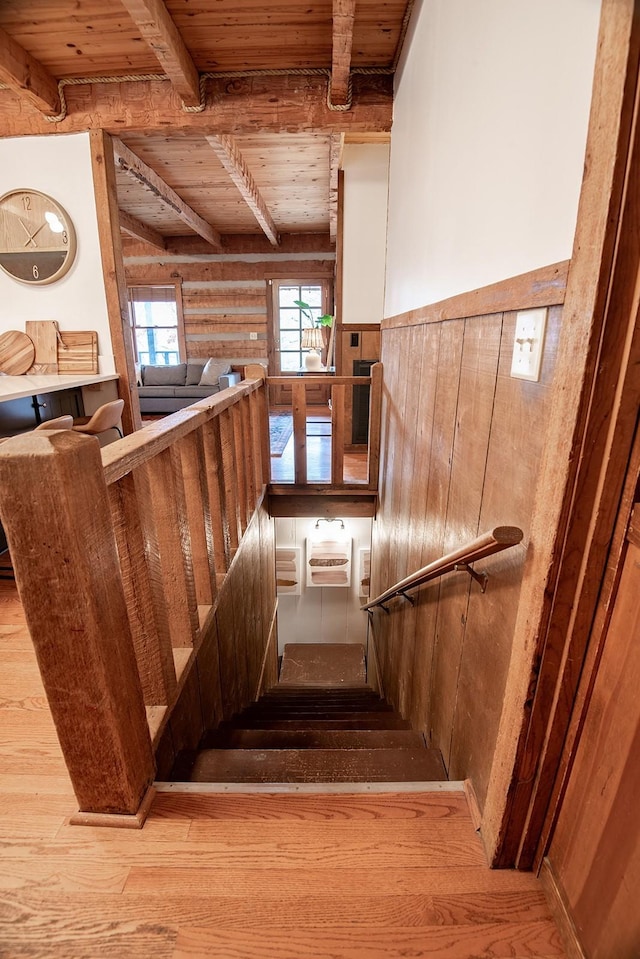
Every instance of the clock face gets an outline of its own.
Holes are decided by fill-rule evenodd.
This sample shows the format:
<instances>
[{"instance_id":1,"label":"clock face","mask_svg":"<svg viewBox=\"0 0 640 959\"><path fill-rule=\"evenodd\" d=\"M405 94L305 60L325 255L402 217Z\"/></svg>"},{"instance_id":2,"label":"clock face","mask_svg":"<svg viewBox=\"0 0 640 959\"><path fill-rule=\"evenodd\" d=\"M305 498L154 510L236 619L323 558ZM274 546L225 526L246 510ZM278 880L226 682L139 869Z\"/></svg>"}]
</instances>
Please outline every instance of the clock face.
<instances>
[{"instance_id":1,"label":"clock face","mask_svg":"<svg viewBox=\"0 0 640 959\"><path fill-rule=\"evenodd\" d=\"M0 267L8 274L19 281L30 284L44 284L53 282L63 276L72 265L76 250L76 239L73 225L67 213L55 200L43 193L32 190L15 190L0 197Z\"/></svg>"}]
</instances>

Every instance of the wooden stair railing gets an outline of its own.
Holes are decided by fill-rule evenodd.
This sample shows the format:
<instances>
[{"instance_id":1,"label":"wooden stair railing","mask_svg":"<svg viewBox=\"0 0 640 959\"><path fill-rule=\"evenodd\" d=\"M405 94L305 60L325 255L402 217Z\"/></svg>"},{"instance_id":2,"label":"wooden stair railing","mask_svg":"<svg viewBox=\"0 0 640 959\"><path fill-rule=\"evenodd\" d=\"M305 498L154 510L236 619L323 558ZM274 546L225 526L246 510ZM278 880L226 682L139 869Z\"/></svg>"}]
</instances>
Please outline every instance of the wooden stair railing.
<instances>
[{"instance_id":1,"label":"wooden stair railing","mask_svg":"<svg viewBox=\"0 0 640 959\"><path fill-rule=\"evenodd\" d=\"M523 532L520 528L512 526L498 526L469 543L418 570L389 588L360 608L369 612L378 606L388 613L386 605L391 599L401 596L410 602L414 602L407 594L410 589L416 588L452 571L463 569L479 582L484 593L488 577L486 573L479 574L471 567L472 563L521 543Z\"/></svg>"},{"instance_id":2,"label":"wooden stair railing","mask_svg":"<svg viewBox=\"0 0 640 959\"><path fill-rule=\"evenodd\" d=\"M380 362L372 366L370 376L334 376L330 375L296 376L268 376L267 381L269 387L289 387L292 393L293 436L294 444L294 485L300 488L308 484L307 469L307 392L322 387L330 388L331 399L331 475L329 484L313 484L315 490L328 485L334 490L365 490L376 493L378 485L383 366ZM346 441L346 390L352 386L370 386L367 478L366 483L352 484L344 483L344 450Z\"/></svg>"},{"instance_id":3,"label":"wooden stair railing","mask_svg":"<svg viewBox=\"0 0 640 959\"><path fill-rule=\"evenodd\" d=\"M265 494L269 470L266 390L263 380L249 380L152 424L100 450L97 440L71 431L35 432L10 439L0 450L0 514L8 539L17 582L47 695L80 811L136 819L155 776L154 749L191 670L206 629L212 628L212 606L247 526Z\"/></svg>"}]
</instances>

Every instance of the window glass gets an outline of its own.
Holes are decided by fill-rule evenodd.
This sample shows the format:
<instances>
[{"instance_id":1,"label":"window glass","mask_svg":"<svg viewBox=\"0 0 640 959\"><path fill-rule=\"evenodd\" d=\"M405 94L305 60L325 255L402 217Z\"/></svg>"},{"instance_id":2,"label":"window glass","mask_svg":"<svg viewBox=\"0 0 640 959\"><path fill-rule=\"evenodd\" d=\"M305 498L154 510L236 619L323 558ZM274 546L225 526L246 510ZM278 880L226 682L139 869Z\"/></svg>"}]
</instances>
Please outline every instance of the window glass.
<instances>
[{"instance_id":1,"label":"window glass","mask_svg":"<svg viewBox=\"0 0 640 959\"><path fill-rule=\"evenodd\" d=\"M147 365L172 365L180 362L179 321L175 286L168 287L135 287L129 289L130 314L135 355L138 363Z\"/></svg>"}]
</instances>

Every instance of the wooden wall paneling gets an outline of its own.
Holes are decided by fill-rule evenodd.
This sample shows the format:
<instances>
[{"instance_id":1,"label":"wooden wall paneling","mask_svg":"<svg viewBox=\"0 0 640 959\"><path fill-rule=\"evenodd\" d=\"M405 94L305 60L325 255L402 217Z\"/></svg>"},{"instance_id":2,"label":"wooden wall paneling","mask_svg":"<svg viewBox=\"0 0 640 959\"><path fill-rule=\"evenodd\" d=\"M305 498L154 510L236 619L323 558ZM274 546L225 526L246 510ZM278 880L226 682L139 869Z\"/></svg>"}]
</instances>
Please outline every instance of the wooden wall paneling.
<instances>
[{"instance_id":1,"label":"wooden wall paneling","mask_svg":"<svg viewBox=\"0 0 640 959\"><path fill-rule=\"evenodd\" d=\"M410 509L412 567L418 569L443 555L442 547L445 507L436 501L434 487L439 488L436 478L440 465L433 440L435 422L441 326L423 327L421 347L422 362L419 383L415 386L419 391L419 401L413 472L416 480L412 485ZM429 729L428 713L431 690L431 676L437 613L437 586L413 592L415 610L414 621L415 639L412 671L413 679L408 716L414 729L427 733Z\"/></svg>"},{"instance_id":2,"label":"wooden wall paneling","mask_svg":"<svg viewBox=\"0 0 640 959\"><path fill-rule=\"evenodd\" d=\"M180 460L185 487L185 500L190 538L197 606L211 606L217 590L214 558L215 552L206 478L205 454L201 431L193 431L178 442Z\"/></svg>"},{"instance_id":3,"label":"wooden wall paneling","mask_svg":"<svg viewBox=\"0 0 640 959\"><path fill-rule=\"evenodd\" d=\"M387 463L385 469L385 477L389 484L385 492L385 505L388 516L388 533L387 580L384 589L406 575L405 564L404 533L402 526L402 510L404 466L403 457L410 447L407 435L410 425L405 416L409 382L412 378L412 365L415 359L410 352L410 332L401 330L396 345L401 360L397 362L388 383L390 411L391 415L387 437ZM398 630L401 626L402 615L395 608L389 617L384 654L386 695L396 708L400 709L401 692L400 688L399 659L400 645Z\"/></svg>"},{"instance_id":4,"label":"wooden wall paneling","mask_svg":"<svg viewBox=\"0 0 640 959\"><path fill-rule=\"evenodd\" d=\"M376 360L380 359L381 341L380 328L374 330L362 329L361 338L361 359Z\"/></svg>"},{"instance_id":5,"label":"wooden wall paneling","mask_svg":"<svg viewBox=\"0 0 640 959\"><path fill-rule=\"evenodd\" d=\"M128 474L117 483L108 487L112 519L117 545L124 591L135 654L146 706L166 704L173 701L176 688L176 676L164 591L155 590L147 566L145 545L136 486L132 474Z\"/></svg>"},{"instance_id":6,"label":"wooden wall paneling","mask_svg":"<svg viewBox=\"0 0 640 959\"><path fill-rule=\"evenodd\" d=\"M222 708L224 719L228 719L241 708L241 702L239 688L239 679L235 656L236 634L234 619L234 594L232 588L232 578L236 567L232 566L228 577L218 595L218 602L215 613L216 628L218 639L220 684Z\"/></svg>"},{"instance_id":7,"label":"wooden wall paneling","mask_svg":"<svg viewBox=\"0 0 640 959\"><path fill-rule=\"evenodd\" d=\"M424 329L415 328L407 331L405 356L410 360L406 369L407 386L402 418L404 434L400 469L403 477L413 476L413 483L401 482L400 489L399 508L395 520L397 534L394 550L399 563L396 568L395 581L409 574L419 567L415 530L411 523L411 507L414 500L414 486L419 486L424 497L426 490L426 475L416 474L416 438L418 430L420 391L422 379ZM407 717L411 711L414 682L413 670L416 635L416 609L409 603L403 615L393 619L395 630L395 651L394 655L398 676L398 706L403 716Z\"/></svg>"},{"instance_id":8,"label":"wooden wall paneling","mask_svg":"<svg viewBox=\"0 0 640 959\"><path fill-rule=\"evenodd\" d=\"M441 324L432 443L433 454L429 467L429 489L427 539L440 547L442 556L448 551L447 522L454 445L457 428L458 407L465 326L465 321L455 320ZM429 718L429 740L440 749L450 735L450 727L446 727L447 705L456 691L444 686L444 679L448 678L445 659L450 641L448 628L457 633L458 643L463 625L460 620L447 622L443 610L450 616L450 608L440 608L440 597L454 599L460 591L464 600L468 584L456 574L435 586L430 601L438 603L436 628L432 662L431 688Z\"/></svg>"},{"instance_id":9,"label":"wooden wall paneling","mask_svg":"<svg viewBox=\"0 0 640 959\"><path fill-rule=\"evenodd\" d=\"M246 570L247 560L247 536L244 536L233 565L230 577L230 591L232 596L234 628L234 654L240 710L249 701L252 693L249 678L247 622L247 605L250 600L246 587L247 574Z\"/></svg>"},{"instance_id":10,"label":"wooden wall paneling","mask_svg":"<svg viewBox=\"0 0 640 959\"><path fill-rule=\"evenodd\" d=\"M484 595L472 585L458 689L458 706L453 729L453 750L466 777L471 778L481 807L484 803L497 736L514 639L515 625L525 556L528 546L528 533L549 416L550 395L561 320L561 306L549 309L540 383L510 377L516 317L514 312L504 314L496 388L479 527L480 531L499 525L515 525L526 531L523 541L518 547L482 562L482 569L489 574L490 580Z\"/></svg>"},{"instance_id":11,"label":"wooden wall paneling","mask_svg":"<svg viewBox=\"0 0 640 959\"><path fill-rule=\"evenodd\" d=\"M143 513L143 528L146 541L150 575L156 596L162 591L167 599L165 606L173 648L192 646L199 627L184 488L181 472L171 450L165 450L136 470L139 504L147 496Z\"/></svg>"},{"instance_id":12,"label":"wooden wall paneling","mask_svg":"<svg viewBox=\"0 0 640 959\"><path fill-rule=\"evenodd\" d=\"M130 433L141 427L140 410L136 382L133 348L129 322L129 308L123 259L117 200L112 138L102 130L90 130L91 158L100 245L112 349L118 376L118 393L125 403L122 416L122 425L125 433Z\"/></svg>"},{"instance_id":13,"label":"wooden wall paneling","mask_svg":"<svg viewBox=\"0 0 640 959\"><path fill-rule=\"evenodd\" d=\"M198 674L197 669L193 668L187 674L177 701L172 711L170 721L172 741L175 752L178 753L182 750L192 750L196 748L205 729L202 710Z\"/></svg>"},{"instance_id":14,"label":"wooden wall paneling","mask_svg":"<svg viewBox=\"0 0 640 959\"><path fill-rule=\"evenodd\" d=\"M640 832L637 813L637 800L640 789L640 702L637 693L640 683L640 606L640 548L629 541L612 615L578 747L548 854L548 862L568 907L586 956L634 956L640 942L640 920L637 907L637 891L640 886Z\"/></svg>"},{"instance_id":15,"label":"wooden wall paneling","mask_svg":"<svg viewBox=\"0 0 640 959\"><path fill-rule=\"evenodd\" d=\"M530 531L535 548L528 556L517 623L520 644L515 647L508 682L514 696L506 702L500 727L496 759L483 815L483 837L493 862L499 864L530 863L552 787L584 653L584 643L596 603L617 501L637 412L635 388L626 383L626 346L620 351L630 322L636 322L637 256L637 145L630 141L636 117L640 30L636 4L630 0L603 0L584 173L571 266L568 276L562 337L558 353L555 394ZM526 856L520 856L523 832L531 824ZM532 709L523 712L521 705L536 687Z\"/></svg>"},{"instance_id":16,"label":"wooden wall paneling","mask_svg":"<svg viewBox=\"0 0 640 959\"><path fill-rule=\"evenodd\" d=\"M235 456L236 452L234 424L230 410L225 410L218 416L220 433L220 449L223 471L226 511L228 524L231 559L237 549L241 536L240 506L236 482L236 467Z\"/></svg>"},{"instance_id":17,"label":"wooden wall paneling","mask_svg":"<svg viewBox=\"0 0 640 959\"><path fill-rule=\"evenodd\" d=\"M502 313L487 317L475 318L465 322L458 400L444 543L445 554L478 535L480 515L486 470L488 445L493 411L502 322ZM452 748L457 744L452 741L457 709L465 709L459 701L459 669L467 639L468 606L471 591L480 587L465 573L455 573L441 580L439 602L438 633L440 642L434 668L434 678L438 693L437 723L434 727L450 778L467 778L463 759Z\"/></svg>"},{"instance_id":18,"label":"wooden wall paneling","mask_svg":"<svg viewBox=\"0 0 640 959\"><path fill-rule=\"evenodd\" d=\"M227 570L231 561L230 529L227 510L220 424L220 417L214 417L203 426L202 435L205 463L205 477L208 489L208 499L213 545L213 555L216 578L221 577Z\"/></svg>"},{"instance_id":19,"label":"wooden wall paneling","mask_svg":"<svg viewBox=\"0 0 640 959\"><path fill-rule=\"evenodd\" d=\"M202 712L204 730L215 728L224 718L220 680L220 671L218 641L217 624L215 615L208 620L206 629L203 633L200 647L197 656L196 664Z\"/></svg>"},{"instance_id":20,"label":"wooden wall paneling","mask_svg":"<svg viewBox=\"0 0 640 959\"><path fill-rule=\"evenodd\" d=\"M391 484L394 477L392 453L392 437L398 415L395 397L395 385L400 379L400 370L403 359L393 347L393 342L388 336L383 342L384 377L383 382L381 416L380 420L379 507L372 530L371 581L371 595L378 595L391 585L389 564L390 542L390 531L393 518L391 511L387 506L391 496ZM386 612L375 610L369 618L369 627L375 639L379 667L382 675L388 680L389 642L389 629Z\"/></svg>"}]
</instances>

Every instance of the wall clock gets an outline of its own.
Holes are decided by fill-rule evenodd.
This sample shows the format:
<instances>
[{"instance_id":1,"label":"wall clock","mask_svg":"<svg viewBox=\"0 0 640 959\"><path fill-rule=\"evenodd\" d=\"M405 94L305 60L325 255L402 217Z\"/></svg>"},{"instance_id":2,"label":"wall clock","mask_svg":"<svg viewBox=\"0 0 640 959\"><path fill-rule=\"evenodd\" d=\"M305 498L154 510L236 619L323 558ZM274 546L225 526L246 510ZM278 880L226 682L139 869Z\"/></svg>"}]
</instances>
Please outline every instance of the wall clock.
<instances>
[{"instance_id":1,"label":"wall clock","mask_svg":"<svg viewBox=\"0 0 640 959\"><path fill-rule=\"evenodd\" d=\"M54 199L36 190L18 189L4 194L0 199L0 267L10 276L21 282L34 285L51 283L64 276L74 261L76 250L76 239L74 227L68 214Z\"/></svg>"}]
</instances>

